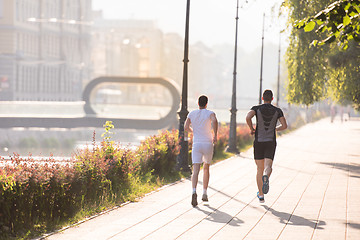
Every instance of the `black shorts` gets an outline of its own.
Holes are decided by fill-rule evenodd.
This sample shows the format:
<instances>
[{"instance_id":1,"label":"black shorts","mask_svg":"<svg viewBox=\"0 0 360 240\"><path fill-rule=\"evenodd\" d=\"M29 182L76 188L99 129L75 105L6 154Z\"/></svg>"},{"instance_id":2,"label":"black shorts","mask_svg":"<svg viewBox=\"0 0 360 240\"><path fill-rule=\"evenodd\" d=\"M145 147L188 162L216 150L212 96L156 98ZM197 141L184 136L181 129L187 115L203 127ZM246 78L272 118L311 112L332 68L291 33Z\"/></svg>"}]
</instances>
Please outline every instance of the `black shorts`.
<instances>
[{"instance_id":1,"label":"black shorts","mask_svg":"<svg viewBox=\"0 0 360 240\"><path fill-rule=\"evenodd\" d=\"M254 159L256 160L260 160L265 158L272 159L273 161L274 157L277 143L275 142L277 141L260 142L254 141L253 148L254 146Z\"/></svg>"}]
</instances>

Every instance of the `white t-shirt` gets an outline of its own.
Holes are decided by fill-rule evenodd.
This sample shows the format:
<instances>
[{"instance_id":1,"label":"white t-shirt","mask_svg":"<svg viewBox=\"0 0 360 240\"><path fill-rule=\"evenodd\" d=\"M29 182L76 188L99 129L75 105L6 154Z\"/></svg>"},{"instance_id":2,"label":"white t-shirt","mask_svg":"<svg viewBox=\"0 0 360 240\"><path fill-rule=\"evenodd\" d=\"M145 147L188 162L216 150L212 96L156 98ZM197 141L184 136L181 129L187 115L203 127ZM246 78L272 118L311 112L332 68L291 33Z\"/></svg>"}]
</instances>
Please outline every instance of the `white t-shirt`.
<instances>
[{"instance_id":1,"label":"white t-shirt","mask_svg":"<svg viewBox=\"0 0 360 240\"><path fill-rule=\"evenodd\" d=\"M210 114L215 114L214 112L206 109L198 109L190 112L187 117L190 119L193 130L193 143L212 143L213 138L211 128L212 130Z\"/></svg>"}]
</instances>

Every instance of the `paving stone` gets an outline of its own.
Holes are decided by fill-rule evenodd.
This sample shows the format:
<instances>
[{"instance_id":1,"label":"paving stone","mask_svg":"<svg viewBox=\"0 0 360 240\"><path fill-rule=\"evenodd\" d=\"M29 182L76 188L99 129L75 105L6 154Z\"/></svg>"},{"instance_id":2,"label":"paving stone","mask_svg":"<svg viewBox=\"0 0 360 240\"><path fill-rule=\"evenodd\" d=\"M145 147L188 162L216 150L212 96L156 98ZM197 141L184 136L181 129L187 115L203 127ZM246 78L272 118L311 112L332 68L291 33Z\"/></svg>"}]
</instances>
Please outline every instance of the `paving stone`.
<instances>
[{"instance_id":1,"label":"paving stone","mask_svg":"<svg viewBox=\"0 0 360 240\"><path fill-rule=\"evenodd\" d=\"M338 240L353 239L360 240L360 121L356 120L331 124L329 119L323 119L278 138L277 152L274 160L273 173L270 178L270 191L265 196L265 203L260 204L256 196L257 188L255 180L256 166L252 158L252 149L210 167L211 175L208 192L209 202L205 204L201 201L202 187L202 171L199 177L198 196L199 206L194 209L191 205L191 183L188 178L149 194L133 203L128 204L56 234L51 235L47 239L161 239L244 239L257 240L282 239L286 240L311 239L334 239Z\"/></svg>"}]
</instances>

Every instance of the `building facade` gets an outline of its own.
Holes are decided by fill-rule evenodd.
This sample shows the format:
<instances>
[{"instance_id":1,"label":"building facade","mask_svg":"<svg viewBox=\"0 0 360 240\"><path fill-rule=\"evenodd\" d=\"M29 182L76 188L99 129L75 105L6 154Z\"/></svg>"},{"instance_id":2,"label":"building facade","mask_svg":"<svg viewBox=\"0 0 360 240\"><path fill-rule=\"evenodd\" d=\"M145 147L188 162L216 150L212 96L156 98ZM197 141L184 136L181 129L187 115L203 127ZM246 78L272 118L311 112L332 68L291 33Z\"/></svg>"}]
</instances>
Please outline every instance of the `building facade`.
<instances>
[{"instance_id":1,"label":"building facade","mask_svg":"<svg viewBox=\"0 0 360 240\"><path fill-rule=\"evenodd\" d=\"M161 63L163 48L163 34L157 27L154 21L148 20L130 20L108 19L103 19L100 11L93 14L98 16L94 21L92 36L92 59L94 76L108 75L142 77L156 77L161 76Z\"/></svg>"},{"instance_id":2,"label":"building facade","mask_svg":"<svg viewBox=\"0 0 360 240\"><path fill-rule=\"evenodd\" d=\"M95 15L92 33L92 54L91 58L93 69L93 78L104 76L139 77L145 78L150 77L163 77L161 65L163 57L163 34L157 27L155 22L151 20L137 20L103 19L101 11L93 13L94 17ZM99 90L98 95L98 102L129 104L145 104L149 105L154 104L167 104L170 97L167 89L149 84L142 85L130 84L116 84L116 86L104 86L105 89ZM110 93L109 89L113 94L117 93L118 97L102 94L105 92ZM108 98L100 97L101 94Z\"/></svg>"},{"instance_id":3,"label":"building facade","mask_svg":"<svg viewBox=\"0 0 360 240\"><path fill-rule=\"evenodd\" d=\"M81 100L82 87L90 78L90 47L92 14L91 5L91 0L0 0L0 100L17 101L76 101Z\"/></svg>"}]
</instances>

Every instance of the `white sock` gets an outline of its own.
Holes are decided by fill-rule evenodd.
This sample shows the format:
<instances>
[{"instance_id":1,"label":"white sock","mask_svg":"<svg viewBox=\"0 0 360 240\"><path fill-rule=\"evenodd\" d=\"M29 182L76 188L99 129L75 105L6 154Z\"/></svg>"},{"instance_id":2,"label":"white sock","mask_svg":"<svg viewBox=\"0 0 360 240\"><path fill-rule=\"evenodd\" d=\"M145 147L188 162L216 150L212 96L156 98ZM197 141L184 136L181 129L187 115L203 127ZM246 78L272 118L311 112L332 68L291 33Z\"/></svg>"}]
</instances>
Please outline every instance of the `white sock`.
<instances>
[{"instance_id":1,"label":"white sock","mask_svg":"<svg viewBox=\"0 0 360 240\"><path fill-rule=\"evenodd\" d=\"M193 188L192 194L193 192L193 194L196 193L196 188Z\"/></svg>"},{"instance_id":2,"label":"white sock","mask_svg":"<svg viewBox=\"0 0 360 240\"><path fill-rule=\"evenodd\" d=\"M207 189L203 189L203 194L207 195Z\"/></svg>"}]
</instances>

